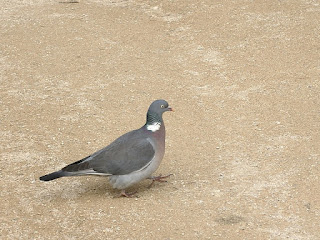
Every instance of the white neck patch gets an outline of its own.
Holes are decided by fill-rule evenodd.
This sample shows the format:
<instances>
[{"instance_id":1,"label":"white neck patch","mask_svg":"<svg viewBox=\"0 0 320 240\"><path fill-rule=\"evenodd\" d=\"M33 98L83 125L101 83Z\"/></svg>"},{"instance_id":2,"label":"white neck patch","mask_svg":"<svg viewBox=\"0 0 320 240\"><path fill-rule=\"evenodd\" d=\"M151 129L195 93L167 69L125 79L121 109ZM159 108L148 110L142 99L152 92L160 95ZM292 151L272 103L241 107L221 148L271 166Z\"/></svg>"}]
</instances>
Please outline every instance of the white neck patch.
<instances>
[{"instance_id":1,"label":"white neck patch","mask_svg":"<svg viewBox=\"0 0 320 240\"><path fill-rule=\"evenodd\" d=\"M155 122L152 124L150 124L146 126L147 128L147 130L149 130L153 132L154 132L159 130L161 126L161 123L159 122Z\"/></svg>"}]
</instances>

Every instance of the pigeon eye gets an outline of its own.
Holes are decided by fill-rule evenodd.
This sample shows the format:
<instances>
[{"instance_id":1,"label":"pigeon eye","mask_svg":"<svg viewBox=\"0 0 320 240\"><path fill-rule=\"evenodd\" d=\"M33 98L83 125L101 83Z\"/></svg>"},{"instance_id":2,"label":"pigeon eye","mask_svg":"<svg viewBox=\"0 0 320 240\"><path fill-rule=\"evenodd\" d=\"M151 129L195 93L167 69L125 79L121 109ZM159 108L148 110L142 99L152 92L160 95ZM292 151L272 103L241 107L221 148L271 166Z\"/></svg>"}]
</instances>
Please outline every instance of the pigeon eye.
<instances>
[{"instance_id":1,"label":"pigeon eye","mask_svg":"<svg viewBox=\"0 0 320 240\"><path fill-rule=\"evenodd\" d=\"M162 108L164 108L164 105L159 106Z\"/></svg>"}]
</instances>

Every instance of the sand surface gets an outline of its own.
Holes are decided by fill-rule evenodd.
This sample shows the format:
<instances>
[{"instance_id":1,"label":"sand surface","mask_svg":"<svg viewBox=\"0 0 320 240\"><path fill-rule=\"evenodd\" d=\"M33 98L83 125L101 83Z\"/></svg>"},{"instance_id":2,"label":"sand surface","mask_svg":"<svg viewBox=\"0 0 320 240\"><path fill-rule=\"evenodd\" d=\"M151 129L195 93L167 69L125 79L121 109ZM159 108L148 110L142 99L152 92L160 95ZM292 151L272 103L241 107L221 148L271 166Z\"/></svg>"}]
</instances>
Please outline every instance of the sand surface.
<instances>
[{"instance_id":1,"label":"sand surface","mask_svg":"<svg viewBox=\"0 0 320 240\"><path fill-rule=\"evenodd\" d=\"M320 2L311 0L271 1L204 1L81 0L75 3L65 1L1 0L0 17L0 213L0 239L277 239L320 239L320 16ZM164 115L167 132L166 156L156 174L174 174L167 183L156 183L150 190L148 179L128 190L139 192L135 198L117 198L119 192L109 187L107 178L97 177L65 178L45 183L38 180L39 176L51 172L80 159L105 146L117 137L144 124L146 111L150 103L157 98L165 98L176 111Z\"/></svg>"}]
</instances>

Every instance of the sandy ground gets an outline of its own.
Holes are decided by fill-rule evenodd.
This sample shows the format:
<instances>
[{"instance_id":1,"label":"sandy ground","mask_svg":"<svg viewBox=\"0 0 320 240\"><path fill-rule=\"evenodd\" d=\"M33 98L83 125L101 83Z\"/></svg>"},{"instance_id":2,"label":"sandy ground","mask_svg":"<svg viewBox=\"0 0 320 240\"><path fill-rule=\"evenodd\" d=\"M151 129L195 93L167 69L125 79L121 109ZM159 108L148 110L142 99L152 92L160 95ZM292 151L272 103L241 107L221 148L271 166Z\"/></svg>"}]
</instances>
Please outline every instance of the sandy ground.
<instances>
[{"instance_id":1,"label":"sandy ground","mask_svg":"<svg viewBox=\"0 0 320 240\"><path fill-rule=\"evenodd\" d=\"M320 2L311 0L271 1L202 1L82 0L78 3L53 1L1 0L0 21L0 74L1 78L0 105L1 110L0 129L0 231L1 239L320 239L320 136ZM58 169L103 147L122 134L144 124L146 111L150 103L157 98L165 98L177 112L164 115L167 132L165 157L157 173L174 174L166 184L157 183L150 189L145 188L150 182L146 180L128 190L138 190L137 198L117 198L119 192L111 189L106 178L98 177L65 178L46 183L38 181L39 176Z\"/></svg>"}]
</instances>

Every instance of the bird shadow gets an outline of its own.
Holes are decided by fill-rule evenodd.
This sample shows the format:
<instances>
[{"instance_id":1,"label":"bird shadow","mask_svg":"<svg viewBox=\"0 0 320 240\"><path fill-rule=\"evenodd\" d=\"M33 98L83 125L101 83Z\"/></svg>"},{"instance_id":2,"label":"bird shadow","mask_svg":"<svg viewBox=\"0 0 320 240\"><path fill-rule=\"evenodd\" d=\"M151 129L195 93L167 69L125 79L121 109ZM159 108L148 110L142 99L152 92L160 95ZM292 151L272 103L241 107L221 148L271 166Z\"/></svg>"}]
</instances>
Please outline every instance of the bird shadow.
<instances>
[{"instance_id":1,"label":"bird shadow","mask_svg":"<svg viewBox=\"0 0 320 240\"><path fill-rule=\"evenodd\" d=\"M123 198L123 195L121 195L121 190L116 189L112 188L107 182L105 183L94 183L87 186L87 191L83 192L82 195L85 196L107 195L115 199L119 198ZM148 194L148 192L153 192L152 189L157 189L162 188L164 184L157 183L152 185L151 189L150 186L150 180L145 180L133 186L126 189L126 193L130 195L132 194L131 198L139 198Z\"/></svg>"},{"instance_id":2,"label":"bird shadow","mask_svg":"<svg viewBox=\"0 0 320 240\"><path fill-rule=\"evenodd\" d=\"M113 199L122 198L121 191L117 189L113 189L109 183L108 184L108 179L98 180L82 179L78 181L71 181L69 180L58 188L52 189L48 192L41 194L43 199L47 199L49 201L53 201L57 200L62 201L75 200L79 198L95 198L99 196L104 196ZM166 183L157 183L153 184L151 188L149 188L151 180L145 180L133 186L126 189L126 193L131 194L129 193L134 193L131 198L139 198L143 196L147 196L149 192L154 193L155 189L160 189L166 186Z\"/></svg>"},{"instance_id":3,"label":"bird shadow","mask_svg":"<svg viewBox=\"0 0 320 240\"><path fill-rule=\"evenodd\" d=\"M75 0L75 1L70 0L72 1L59 1L59 3L64 4L71 4L78 3L80 2Z\"/></svg>"}]
</instances>

